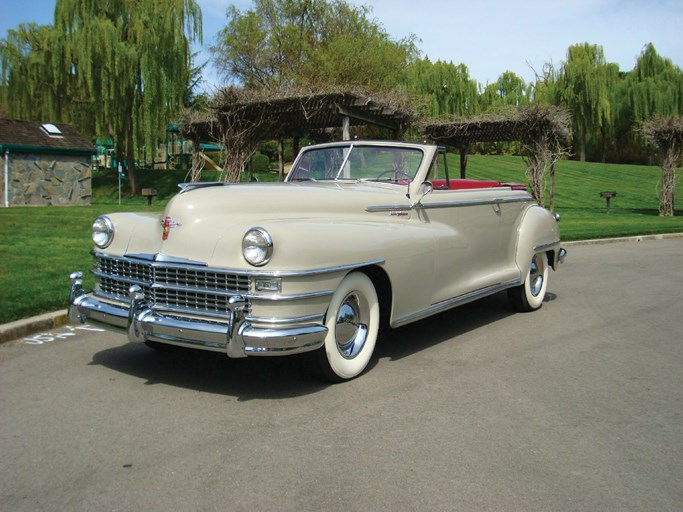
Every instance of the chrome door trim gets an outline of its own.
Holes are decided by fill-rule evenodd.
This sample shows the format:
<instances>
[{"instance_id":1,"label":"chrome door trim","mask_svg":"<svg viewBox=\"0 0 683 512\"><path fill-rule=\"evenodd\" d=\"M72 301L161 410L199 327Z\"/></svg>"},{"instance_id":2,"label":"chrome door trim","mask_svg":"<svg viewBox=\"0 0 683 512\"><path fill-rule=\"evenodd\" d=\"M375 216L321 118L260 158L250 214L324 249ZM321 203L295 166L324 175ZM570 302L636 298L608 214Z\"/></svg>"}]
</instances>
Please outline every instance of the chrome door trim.
<instances>
[{"instance_id":1,"label":"chrome door trim","mask_svg":"<svg viewBox=\"0 0 683 512\"><path fill-rule=\"evenodd\" d=\"M532 200L531 195L525 195L506 198L496 198L478 199L454 201L427 203L417 203L413 205L377 205L365 207L367 212L408 211L415 209L425 210L430 209L455 208L474 206L508 204L513 203L526 202Z\"/></svg>"}]
</instances>

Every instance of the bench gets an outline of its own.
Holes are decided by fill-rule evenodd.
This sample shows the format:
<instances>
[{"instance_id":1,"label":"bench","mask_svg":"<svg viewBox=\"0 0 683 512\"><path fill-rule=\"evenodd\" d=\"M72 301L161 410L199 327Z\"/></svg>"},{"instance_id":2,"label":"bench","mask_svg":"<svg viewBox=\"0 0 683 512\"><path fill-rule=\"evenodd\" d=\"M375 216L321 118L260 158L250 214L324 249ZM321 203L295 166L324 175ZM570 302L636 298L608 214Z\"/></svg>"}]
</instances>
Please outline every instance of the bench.
<instances>
[{"instance_id":1,"label":"bench","mask_svg":"<svg viewBox=\"0 0 683 512\"><path fill-rule=\"evenodd\" d=\"M602 191L604 192L600 192L600 197L606 199L606 213L610 214L610 202L611 198L613 198L617 196L617 192L615 191Z\"/></svg>"},{"instance_id":2,"label":"bench","mask_svg":"<svg viewBox=\"0 0 683 512\"><path fill-rule=\"evenodd\" d=\"M143 188L141 192L142 196L147 198L148 202L148 206L150 206L151 208L153 197L157 196L157 190L153 188Z\"/></svg>"}]
</instances>

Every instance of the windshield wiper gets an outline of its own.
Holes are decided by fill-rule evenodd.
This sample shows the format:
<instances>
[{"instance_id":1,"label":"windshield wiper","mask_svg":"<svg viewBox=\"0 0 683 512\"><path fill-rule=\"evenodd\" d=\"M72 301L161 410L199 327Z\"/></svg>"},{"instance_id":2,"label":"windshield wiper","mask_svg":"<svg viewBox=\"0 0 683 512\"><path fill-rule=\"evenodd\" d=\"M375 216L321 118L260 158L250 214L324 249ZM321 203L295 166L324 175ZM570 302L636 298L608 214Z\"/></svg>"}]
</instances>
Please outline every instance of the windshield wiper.
<instances>
[{"instance_id":1,"label":"windshield wiper","mask_svg":"<svg viewBox=\"0 0 683 512\"><path fill-rule=\"evenodd\" d=\"M338 179L346 165L350 157L351 152L353 151L354 145L352 142L350 145L342 163L336 176L335 175L335 179Z\"/></svg>"}]
</instances>

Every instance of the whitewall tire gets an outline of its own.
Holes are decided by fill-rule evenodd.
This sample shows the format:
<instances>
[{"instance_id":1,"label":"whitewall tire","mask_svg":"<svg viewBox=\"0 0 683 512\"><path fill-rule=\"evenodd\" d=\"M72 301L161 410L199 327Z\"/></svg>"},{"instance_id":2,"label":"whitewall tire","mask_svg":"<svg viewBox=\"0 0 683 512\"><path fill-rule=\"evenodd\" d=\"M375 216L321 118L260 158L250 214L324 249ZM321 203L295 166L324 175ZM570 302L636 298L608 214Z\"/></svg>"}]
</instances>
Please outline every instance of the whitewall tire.
<instances>
[{"instance_id":1,"label":"whitewall tire","mask_svg":"<svg viewBox=\"0 0 683 512\"><path fill-rule=\"evenodd\" d=\"M523 284L514 288L508 289L508 295L512 304L518 311L525 312L529 312L539 309L542 305L546 294L549 269L547 257L546 253L538 253L533 256L528 273Z\"/></svg>"},{"instance_id":2,"label":"whitewall tire","mask_svg":"<svg viewBox=\"0 0 683 512\"><path fill-rule=\"evenodd\" d=\"M368 276L360 272L353 272L345 277L333 295L326 315L325 324L328 330L324 345L317 352L319 367L325 377L335 383L351 379L361 374L369 363L377 341L380 321L380 310L378 298L374 285Z\"/></svg>"}]
</instances>

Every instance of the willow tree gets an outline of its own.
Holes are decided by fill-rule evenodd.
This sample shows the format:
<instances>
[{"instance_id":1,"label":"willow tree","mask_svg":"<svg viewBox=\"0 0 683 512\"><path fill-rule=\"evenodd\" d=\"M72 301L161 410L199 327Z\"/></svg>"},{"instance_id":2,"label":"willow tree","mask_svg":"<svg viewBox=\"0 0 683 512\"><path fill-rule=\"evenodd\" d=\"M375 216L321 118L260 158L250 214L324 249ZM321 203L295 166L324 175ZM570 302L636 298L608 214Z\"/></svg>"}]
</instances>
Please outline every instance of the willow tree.
<instances>
[{"instance_id":1,"label":"willow tree","mask_svg":"<svg viewBox=\"0 0 683 512\"><path fill-rule=\"evenodd\" d=\"M530 104L530 91L523 79L511 71L506 71L493 83L487 85L479 97L479 104L482 111L486 113L490 112L494 113L506 107L522 107Z\"/></svg>"},{"instance_id":2,"label":"willow tree","mask_svg":"<svg viewBox=\"0 0 683 512\"><path fill-rule=\"evenodd\" d=\"M585 43L570 46L567 53L567 59L560 68L555 85L555 89L559 103L570 110L572 118L572 131L577 144L581 161L586 161L586 142L598 141L605 124L611 123L611 110L609 92L611 84L609 78L614 77L613 68L605 62L602 46Z\"/></svg>"},{"instance_id":3,"label":"willow tree","mask_svg":"<svg viewBox=\"0 0 683 512\"><path fill-rule=\"evenodd\" d=\"M1 72L0 77L0 104L13 118L37 121L43 119L70 121L68 109L64 106L63 97L52 93L49 84L55 83L51 63L54 49L59 42L55 32L51 26L41 26L31 23L19 25L16 29L8 30L6 37L0 41Z\"/></svg>"},{"instance_id":4,"label":"willow tree","mask_svg":"<svg viewBox=\"0 0 683 512\"><path fill-rule=\"evenodd\" d=\"M8 105L10 114L17 117L72 122L85 134L110 137L115 141L117 160L126 163L131 193L136 194L138 189L134 163L137 151L146 148L153 155L157 139L162 135L170 118L180 114L187 85L191 78L191 62L190 41L201 40L201 11L194 0L99 0L56 0L53 26L15 30L0 46L2 53L2 77L11 99ZM14 91L26 89L15 96Z\"/></svg>"},{"instance_id":5,"label":"willow tree","mask_svg":"<svg viewBox=\"0 0 683 512\"><path fill-rule=\"evenodd\" d=\"M432 64L429 58L418 60L409 66L406 75L405 86L407 93L424 97L428 111L425 116L435 119L451 119L455 116L475 115L478 110L478 86L476 81L470 77L468 67L464 64L455 65L451 62L438 61Z\"/></svg>"}]
</instances>

